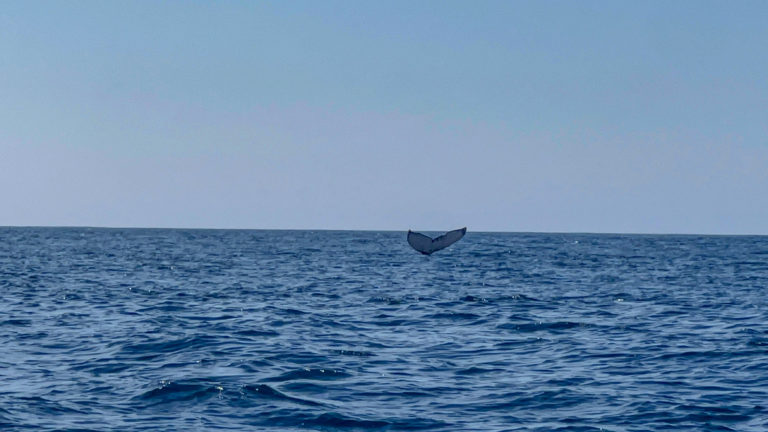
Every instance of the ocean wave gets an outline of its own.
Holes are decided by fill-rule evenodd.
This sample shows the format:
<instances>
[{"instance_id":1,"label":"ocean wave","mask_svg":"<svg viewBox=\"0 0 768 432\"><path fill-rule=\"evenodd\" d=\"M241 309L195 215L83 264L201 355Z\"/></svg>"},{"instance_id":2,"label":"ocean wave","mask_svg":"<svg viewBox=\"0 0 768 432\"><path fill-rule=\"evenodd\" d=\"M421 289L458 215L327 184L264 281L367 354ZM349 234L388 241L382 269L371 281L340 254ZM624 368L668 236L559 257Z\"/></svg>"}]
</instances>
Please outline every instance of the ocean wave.
<instances>
[{"instance_id":1,"label":"ocean wave","mask_svg":"<svg viewBox=\"0 0 768 432\"><path fill-rule=\"evenodd\" d=\"M766 266L759 263L768 248L768 237L708 237L471 233L453 248L426 258L412 252L400 233L203 230L0 229L0 430L187 430L458 431L727 430L757 432L768 430L768 307Z\"/></svg>"}]
</instances>

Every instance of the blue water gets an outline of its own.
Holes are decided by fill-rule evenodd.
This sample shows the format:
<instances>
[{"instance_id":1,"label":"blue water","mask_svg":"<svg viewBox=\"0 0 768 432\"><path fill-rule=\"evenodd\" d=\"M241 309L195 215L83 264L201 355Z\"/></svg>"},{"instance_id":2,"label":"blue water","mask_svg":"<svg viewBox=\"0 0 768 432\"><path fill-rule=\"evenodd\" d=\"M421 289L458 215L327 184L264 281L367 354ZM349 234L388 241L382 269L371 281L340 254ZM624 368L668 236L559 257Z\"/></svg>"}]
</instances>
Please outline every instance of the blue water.
<instances>
[{"instance_id":1,"label":"blue water","mask_svg":"<svg viewBox=\"0 0 768 432\"><path fill-rule=\"evenodd\" d=\"M174 430L521 431L768 430L768 237L591 235L468 233L462 241L429 257L409 249L403 232L349 232L123 229L0 228L0 430Z\"/></svg>"}]
</instances>

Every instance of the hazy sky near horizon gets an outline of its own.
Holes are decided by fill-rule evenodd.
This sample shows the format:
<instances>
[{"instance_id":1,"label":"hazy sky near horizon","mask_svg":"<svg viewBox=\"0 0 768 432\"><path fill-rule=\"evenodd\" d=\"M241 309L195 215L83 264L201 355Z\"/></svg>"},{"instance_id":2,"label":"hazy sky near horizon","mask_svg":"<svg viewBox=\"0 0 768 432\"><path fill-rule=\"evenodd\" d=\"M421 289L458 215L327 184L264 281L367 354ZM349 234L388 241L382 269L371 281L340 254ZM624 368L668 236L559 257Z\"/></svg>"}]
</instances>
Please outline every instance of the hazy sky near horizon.
<instances>
[{"instance_id":1,"label":"hazy sky near horizon","mask_svg":"<svg viewBox=\"0 0 768 432\"><path fill-rule=\"evenodd\" d=\"M768 2L762 1L351 1L81 2L0 1L0 225L439 230L468 226L470 230L585 232L768 234Z\"/></svg>"}]
</instances>

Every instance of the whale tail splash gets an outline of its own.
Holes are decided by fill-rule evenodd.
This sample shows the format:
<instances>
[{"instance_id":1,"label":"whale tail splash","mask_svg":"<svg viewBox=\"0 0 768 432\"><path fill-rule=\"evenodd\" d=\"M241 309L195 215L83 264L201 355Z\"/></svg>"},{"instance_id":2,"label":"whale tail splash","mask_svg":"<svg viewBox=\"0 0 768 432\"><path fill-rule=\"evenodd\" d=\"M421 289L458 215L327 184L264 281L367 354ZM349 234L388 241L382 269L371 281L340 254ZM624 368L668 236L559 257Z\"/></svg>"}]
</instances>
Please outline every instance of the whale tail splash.
<instances>
[{"instance_id":1,"label":"whale tail splash","mask_svg":"<svg viewBox=\"0 0 768 432\"><path fill-rule=\"evenodd\" d=\"M408 243L417 251L423 254L428 255L445 248L460 240L466 234L466 227L456 230L450 231L434 239L431 238L423 234L414 232L410 230L408 231L407 238Z\"/></svg>"}]
</instances>

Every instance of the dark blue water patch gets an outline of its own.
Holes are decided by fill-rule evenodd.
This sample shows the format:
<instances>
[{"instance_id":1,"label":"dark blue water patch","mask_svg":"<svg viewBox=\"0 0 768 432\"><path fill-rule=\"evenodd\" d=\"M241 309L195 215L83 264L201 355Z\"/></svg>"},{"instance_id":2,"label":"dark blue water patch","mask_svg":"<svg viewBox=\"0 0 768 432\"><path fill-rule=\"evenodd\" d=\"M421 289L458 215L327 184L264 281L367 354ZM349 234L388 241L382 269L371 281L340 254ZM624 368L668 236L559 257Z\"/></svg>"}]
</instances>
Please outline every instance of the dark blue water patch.
<instances>
[{"instance_id":1,"label":"dark blue water patch","mask_svg":"<svg viewBox=\"0 0 768 432\"><path fill-rule=\"evenodd\" d=\"M497 328L523 333L544 331L549 332L556 332L569 330L581 327L582 328L591 326L590 324L575 322L564 321L560 322L544 322L522 323L507 323L498 325Z\"/></svg>"},{"instance_id":2,"label":"dark blue water patch","mask_svg":"<svg viewBox=\"0 0 768 432\"><path fill-rule=\"evenodd\" d=\"M273 382L277 382L297 380L336 380L346 378L351 375L341 370L320 368L302 368L300 369L294 370L283 373L277 376L266 379L266 381Z\"/></svg>"},{"instance_id":3,"label":"dark blue water patch","mask_svg":"<svg viewBox=\"0 0 768 432\"><path fill-rule=\"evenodd\" d=\"M768 338L752 338L754 339L750 339L747 343L747 346L754 347L766 347L767 350L768 348Z\"/></svg>"},{"instance_id":4,"label":"dark blue water patch","mask_svg":"<svg viewBox=\"0 0 768 432\"><path fill-rule=\"evenodd\" d=\"M460 321L468 321L477 320L481 318L481 316L477 314L472 313L450 312L444 313L439 313L427 315L424 317L434 320Z\"/></svg>"},{"instance_id":5,"label":"dark blue water patch","mask_svg":"<svg viewBox=\"0 0 768 432\"><path fill-rule=\"evenodd\" d=\"M470 233L459 243L428 258L412 252L401 233L355 232L0 228L0 430L134 430L515 431L768 430L768 341L768 238L758 237L654 236Z\"/></svg>"},{"instance_id":6,"label":"dark blue water patch","mask_svg":"<svg viewBox=\"0 0 768 432\"><path fill-rule=\"evenodd\" d=\"M502 369L495 369L476 367L475 366L465 369L459 370L455 372L457 375L470 376L486 374L500 371Z\"/></svg>"},{"instance_id":7,"label":"dark blue water patch","mask_svg":"<svg viewBox=\"0 0 768 432\"><path fill-rule=\"evenodd\" d=\"M364 419L341 414L336 412L327 412L317 415L286 413L277 413L262 425L286 427L301 429L333 430L356 431L376 431L399 430L408 431L433 430L445 427L449 425L442 421L425 418L376 420Z\"/></svg>"},{"instance_id":8,"label":"dark blue water patch","mask_svg":"<svg viewBox=\"0 0 768 432\"><path fill-rule=\"evenodd\" d=\"M7 319L9 320L0 321L0 327L6 326L13 327L27 327L32 325L34 323L30 320L26 319Z\"/></svg>"},{"instance_id":9,"label":"dark blue water patch","mask_svg":"<svg viewBox=\"0 0 768 432\"><path fill-rule=\"evenodd\" d=\"M254 422L255 425L285 428L329 430L342 430L357 431L382 430L391 426L390 422L378 420L366 420L344 415L334 412L328 412L316 415L302 412L298 413L287 410L277 410L262 421Z\"/></svg>"},{"instance_id":10,"label":"dark blue water patch","mask_svg":"<svg viewBox=\"0 0 768 432\"><path fill-rule=\"evenodd\" d=\"M122 346L119 354L132 355L140 355L145 358L148 356L162 356L177 352L203 347L210 348L221 341L212 336L200 335L202 336L186 337L175 339L157 339L153 341L135 343Z\"/></svg>"},{"instance_id":11,"label":"dark blue water patch","mask_svg":"<svg viewBox=\"0 0 768 432\"><path fill-rule=\"evenodd\" d=\"M324 428L338 429L336 428L367 430L380 429L391 425L388 421L373 420L365 420L352 418L336 413L330 412L332 413L325 413L313 418L308 419L302 422L302 426L316 426Z\"/></svg>"},{"instance_id":12,"label":"dark blue water patch","mask_svg":"<svg viewBox=\"0 0 768 432\"><path fill-rule=\"evenodd\" d=\"M151 406L170 403L191 401L198 402L204 401L220 394L223 390L222 386L215 384L192 382L162 382L159 386L143 393L135 397L134 400L139 401L145 406Z\"/></svg>"}]
</instances>

